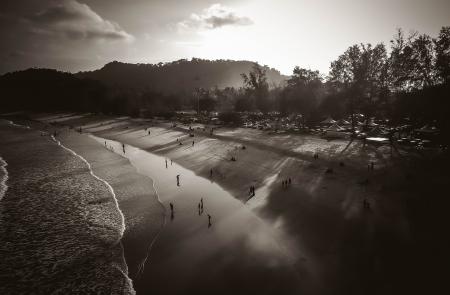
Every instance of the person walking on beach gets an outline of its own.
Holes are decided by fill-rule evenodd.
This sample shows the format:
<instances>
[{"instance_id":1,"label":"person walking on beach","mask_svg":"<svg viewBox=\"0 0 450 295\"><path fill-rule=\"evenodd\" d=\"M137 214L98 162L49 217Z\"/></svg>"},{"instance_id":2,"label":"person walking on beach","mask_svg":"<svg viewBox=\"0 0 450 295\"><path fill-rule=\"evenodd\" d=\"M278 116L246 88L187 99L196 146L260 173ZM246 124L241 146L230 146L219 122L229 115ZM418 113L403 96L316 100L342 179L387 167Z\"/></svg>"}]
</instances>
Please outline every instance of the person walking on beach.
<instances>
[{"instance_id":1,"label":"person walking on beach","mask_svg":"<svg viewBox=\"0 0 450 295\"><path fill-rule=\"evenodd\" d=\"M210 177L214 176L213 175L213 169L211 167L210 172Z\"/></svg>"},{"instance_id":2,"label":"person walking on beach","mask_svg":"<svg viewBox=\"0 0 450 295\"><path fill-rule=\"evenodd\" d=\"M171 202L170 204L171 214L171 221L173 221L174 217L174 206Z\"/></svg>"},{"instance_id":3,"label":"person walking on beach","mask_svg":"<svg viewBox=\"0 0 450 295\"><path fill-rule=\"evenodd\" d=\"M165 159L165 163L166 169L168 168L167 159Z\"/></svg>"},{"instance_id":4,"label":"person walking on beach","mask_svg":"<svg viewBox=\"0 0 450 295\"><path fill-rule=\"evenodd\" d=\"M122 142L123 152L125 155L125 146Z\"/></svg>"},{"instance_id":5,"label":"person walking on beach","mask_svg":"<svg viewBox=\"0 0 450 295\"><path fill-rule=\"evenodd\" d=\"M195 142L193 141L192 141L192 145L193 147Z\"/></svg>"},{"instance_id":6,"label":"person walking on beach","mask_svg":"<svg viewBox=\"0 0 450 295\"><path fill-rule=\"evenodd\" d=\"M178 175L180 174L176 175L177 182L177 186L180 186L180 175Z\"/></svg>"},{"instance_id":7,"label":"person walking on beach","mask_svg":"<svg viewBox=\"0 0 450 295\"><path fill-rule=\"evenodd\" d=\"M105 142L105 148L107 145L106 140Z\"/></svg>"},{"instance_id":8,"label":"person walking on beach","mask_svg":"<svg viewBox=\"0 0 450 295\"><path fill-rule=\"evenodd\" d=\"M200 203L200 207L203 212L203 198L201 198Z\"/></svg>"},{"instance_id":9,"label":"person walking on beach","mask_svg":"<svg viewBox=\"0 0 450 295\"><path fill-rule=\"evenodd\" d=\"M212 224L211 221L211 217L208 213L208 226L209 228Z\"/></svg>"}]
</instances>

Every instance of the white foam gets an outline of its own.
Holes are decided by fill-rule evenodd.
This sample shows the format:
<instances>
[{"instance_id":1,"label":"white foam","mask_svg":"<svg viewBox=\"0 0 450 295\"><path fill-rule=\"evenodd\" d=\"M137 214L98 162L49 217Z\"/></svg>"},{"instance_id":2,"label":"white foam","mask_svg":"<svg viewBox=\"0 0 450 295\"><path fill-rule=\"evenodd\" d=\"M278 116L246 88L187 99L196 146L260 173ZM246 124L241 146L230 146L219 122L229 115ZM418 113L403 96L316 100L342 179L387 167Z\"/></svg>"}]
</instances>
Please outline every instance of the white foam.
<instances>
[{"instance_id":1,"label":"white foam","mask_svg":"<svg viewBox=\"0 0 450 295\"><path fill-rule=\"evenodd\" d=\"M2 200L7 191L8 187L6 183L9 177L8 176L8 172L6 168L7 164L8 165L6 161L1 157L0 158L0 170L3 171L4 176L3 177L0 181L0 201Z\"/></svg>"},{"instance_id":2,"label":"white foam","mask_svg":"<svg viewBox=\"0 0 450 295\"><path fill-rule=\"evenodd\" d=\"M143 274L145 266L153 246L157 240L166 224L166 216L167 212L166 208L161 200L155 184L156 183L152 178L152 184L158 201L160 205L163 209L164 214L163 215L163 221L157 233L147 248L146 256L144 258L139 264L138 266L137 277L138 278ZM105 141L114 142L118 145L118 142L104 138L103 138L90 134L89 136L94 139L101 144L101 143ZM123 157L125 157L120 153L115 153L117 154Z\"/></svg>"},{"instance_id":3,"label":"white foam","mask_svg":"<svg viewBox=\"0 0 450 295\"><path fill-rule=\"evenodd\" d=\"M121 218L121 227L120 231L122 236L124 232L125 228L125 221L124 216L122 212L119 207L119 206L114 190L110 184L105 180L94 174L92 168L90 164L86 159L69 148L65 147L58 139L57 141L53 135L50 137L60 146L74 155L80 158L81 160L85 162L89 169L91 175L105 184L108 188L113 197L116 208L120 214Z\"/></svg>"},{"instance_id":4,"label":"white foam","mask_svg":"<svg viewBox=\"0 0 450 295\"><path fill-rule=\"evenodd\" d=\"M13 121L7 120L10 125L23 128L30 129L31 129L30 126L27 126L14 123Z\"/></svg>"}]
</instances>

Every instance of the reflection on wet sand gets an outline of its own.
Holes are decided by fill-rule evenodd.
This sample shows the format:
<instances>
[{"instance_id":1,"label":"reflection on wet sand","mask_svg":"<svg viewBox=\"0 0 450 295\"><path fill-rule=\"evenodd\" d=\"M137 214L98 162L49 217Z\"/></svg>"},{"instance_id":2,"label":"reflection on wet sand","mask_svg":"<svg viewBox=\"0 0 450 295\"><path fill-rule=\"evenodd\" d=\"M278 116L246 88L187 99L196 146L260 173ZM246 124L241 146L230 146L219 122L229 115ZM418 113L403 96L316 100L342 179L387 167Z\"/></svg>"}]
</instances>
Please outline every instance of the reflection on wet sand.
<instances>
[{"instance_id":1,"label":"reflection on wet sand","mask_svg":"<svg viewBox=\"0 0 450 295\"><path fill-rule=\"evenodd\" d=\"M134 287L140 293L186 294L195 292L207 287L214 294L248 293L257 288L264 294L297 294L301 287L298 275L292 266L288 254L280 247L276 236L271 229L267 226L245 206L216 184L197 176L192 172L174 163L166 169L164 158L130 146L126 146L126 154L121 153L122 143L107 140L107 144L129 159L139 172L153 179L160 198L166 208L170 208L170 222L166 224L151 251L141 279L134 281ZM106 139L94 137L101 145Z\"/></svg>"}]
</instances>

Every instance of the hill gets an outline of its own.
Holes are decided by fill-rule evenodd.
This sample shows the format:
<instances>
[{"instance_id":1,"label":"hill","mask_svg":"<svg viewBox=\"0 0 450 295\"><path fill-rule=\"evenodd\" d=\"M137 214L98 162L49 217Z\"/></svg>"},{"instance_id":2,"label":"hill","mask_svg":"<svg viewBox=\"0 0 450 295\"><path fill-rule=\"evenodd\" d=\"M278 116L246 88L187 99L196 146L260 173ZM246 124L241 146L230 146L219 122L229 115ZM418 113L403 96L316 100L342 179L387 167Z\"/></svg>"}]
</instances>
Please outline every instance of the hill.
<instances>
[{"instance_id":1,"label":"hill","mask_svg":"<svg viewBox=\"0 0 450 295\"><path fill-rule=\"evenodd\" d=\"M123 63L115 61L107 64L99 70L77 73L76 76L82 78L88 78L100 81L108 85L116 85L122 87L128 87L136 89L150 89L153 91L169 94L174 93L189 92L197 88L202 88L209 89L217 86L218 88L233 87L237 88L243 85L241 74L249 72L255 62L245 61L219 60L213 61L193 58L191 61L184 59L168 63L150 64L135 64ZM283 84L288 77L283 75L278 71L272 68L264 67L266 70L268 81L271 86Z\"/></svg>"}]
</instances>

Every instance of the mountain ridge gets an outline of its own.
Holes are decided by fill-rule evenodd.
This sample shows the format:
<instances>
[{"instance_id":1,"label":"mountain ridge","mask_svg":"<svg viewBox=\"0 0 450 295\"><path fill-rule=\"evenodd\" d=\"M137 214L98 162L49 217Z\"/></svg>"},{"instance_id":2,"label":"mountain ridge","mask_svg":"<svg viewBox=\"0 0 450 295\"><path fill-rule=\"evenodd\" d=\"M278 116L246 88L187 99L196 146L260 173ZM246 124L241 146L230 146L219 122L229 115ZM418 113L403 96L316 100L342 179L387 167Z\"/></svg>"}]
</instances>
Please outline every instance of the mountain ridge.
<instances>
[{"instance_id":1,"label":"mountain ridge","mask_svg":"<svg viewBox=\"0 0 450 295\"><path fill-rule=\"evenodd\" d=\"M137 64L114 61L106 64L101 68L97 70L80 72L73 74L79 78L87 78L100 81L111 86L127 87L135 89L149 90L165 93L190 92L197 88L204 88L208 89L216 87L220 88L233 87L237 88L243 86L242 73L248 73L256 63L251 61L219 60L209 60L194 58L190 60L182 59L172 62L153 64ZM283 85L285 81L289 76L282 75L278 70L265 66L261 66L266 70L267 76L267 80L270 86L276 86Z\"/></svg>"}]
</instances>

